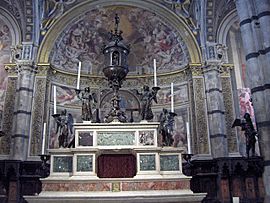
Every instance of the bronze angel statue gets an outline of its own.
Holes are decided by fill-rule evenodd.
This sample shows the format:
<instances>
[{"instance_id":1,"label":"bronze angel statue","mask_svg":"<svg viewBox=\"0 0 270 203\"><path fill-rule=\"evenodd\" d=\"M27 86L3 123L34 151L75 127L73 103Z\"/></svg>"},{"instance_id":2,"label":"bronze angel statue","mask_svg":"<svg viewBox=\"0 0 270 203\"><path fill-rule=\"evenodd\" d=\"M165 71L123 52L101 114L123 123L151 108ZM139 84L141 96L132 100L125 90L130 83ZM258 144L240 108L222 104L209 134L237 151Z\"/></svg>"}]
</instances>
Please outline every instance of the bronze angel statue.
<instances>
[{"instance_id":1,"label":"bronze angel statue","mask_svg":"<svg viewBox=\"0 0 270 203\"><path fill-rule=\"evenodd\" d=\"M59 148L63 147L64 148L68 147L70 138L72 139L73 134L73 123L74 123L72 114L68 113L68 115L66 109L65 109L63 110L62 111L60 115L58 114L56 118L55 117L57 126L56 129L56 134L58 134L58 136Z\"/></svg>"},{"instance_id":2,"label":"bronze angel statue","mask_svg":"<svg viewBox=\"0 0 270 203\"><path fill-rule=\"evenodd\" d=\"M90 91L90 87L85 87L84 91L82 92L79 90L77 90L77 94L78 98L82 101L82 112L81 117L83 121L93 121L93 107L97 102L96 95Z\"/></svg>"}]
</instances>

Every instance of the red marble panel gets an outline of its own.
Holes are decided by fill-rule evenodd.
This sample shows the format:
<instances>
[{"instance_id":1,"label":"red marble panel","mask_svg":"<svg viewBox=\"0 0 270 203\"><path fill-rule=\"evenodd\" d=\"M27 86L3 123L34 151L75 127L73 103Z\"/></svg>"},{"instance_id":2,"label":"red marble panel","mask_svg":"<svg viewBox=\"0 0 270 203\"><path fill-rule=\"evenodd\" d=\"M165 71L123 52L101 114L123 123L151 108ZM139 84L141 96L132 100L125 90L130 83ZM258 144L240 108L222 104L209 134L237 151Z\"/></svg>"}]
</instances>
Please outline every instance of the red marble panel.
<instances>
[{"instance_id":1,"label":"red marble panel","mask_svg":"<svg viewBox=\"0 0 270 203\"><path fill-rule=\"evenodd\" d=\"M263 182L263 180L260 176L258 179L258 183L259 193L260 197L262 197L262 199L265 195L265 190Z\"/></svg>"}]
</instances>

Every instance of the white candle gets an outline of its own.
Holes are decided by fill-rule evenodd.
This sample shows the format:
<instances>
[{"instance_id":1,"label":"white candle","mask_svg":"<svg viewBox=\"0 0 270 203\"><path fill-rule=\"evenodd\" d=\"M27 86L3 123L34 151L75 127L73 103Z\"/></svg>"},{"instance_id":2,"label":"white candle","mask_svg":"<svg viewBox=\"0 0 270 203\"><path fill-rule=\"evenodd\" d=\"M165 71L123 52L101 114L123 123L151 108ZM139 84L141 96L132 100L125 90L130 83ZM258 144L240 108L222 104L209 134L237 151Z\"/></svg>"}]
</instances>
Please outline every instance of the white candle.
<instances>
[{"instance_id":1,"label":"white candle","mask_svg":"<svg viewBox=\"0 0 270 203\"><path fill-rule=\"evenodd\" d=\"M188 154L191 154L191 139L190 135L189 122L186 122L187 137L187 144L188 150Z\"/></svg>"},{"instance_id":2,"label":"white candle","mask_svg":"<svg viewBox=\"0 0 270 203\"><path fill-rule=\"evenodd\" d=\"M233 203L239 203L240 202L240 198L238 197L233 197Z\"/></svg>"},{"instance_id":3,"label":"white candle","mask_svg":"<svg viewBox=\"0 0 270 203\"><path fill-rule=\"evenodd\" d=\"M156 65L156 59L154 59L154 87L157 87L157 78Z\"/></svg>"},{"instance_id":4,"label":"white candle","mask_svg":"<svg viewBox=\"0 0 270 203\"><path fill-rule=\"evenodd\" d=\"M56 114L57 113L56 108L56 87L54 84L53 89L53 97L54 101L53 99L54 105L54 109L53 113Z\"/></svg>"},{"instance_id":5,"label":"white candle","mask_svg":"<svg viewBox=\"0 0 270 203\"><path fill-rule=\"evenodd\" d=\"M80 80L81 66L81 61L79 61L78 71L77 82L77 88L79 91L80 85Z\"/></svg>"},{"instance_id":6,"label":"white candle","mask_svg":"<svg viewBox=\"0 0 270 203\"><path fill-rule=\"evenodd\" d=\"M42 143L42 154L45 154L45 146L46 132L46 123L44 123L43 130Z\"/></svg>"},{"instance_id":7,"label":"white candle","mask_svg":"<svg viewBox=\"0 0 270 203\"><path fill-rule=\"evenodd\" d=\"M173 83L171 83L171 112L174 112L174 94Z\"/></svg>"}]
</instances>

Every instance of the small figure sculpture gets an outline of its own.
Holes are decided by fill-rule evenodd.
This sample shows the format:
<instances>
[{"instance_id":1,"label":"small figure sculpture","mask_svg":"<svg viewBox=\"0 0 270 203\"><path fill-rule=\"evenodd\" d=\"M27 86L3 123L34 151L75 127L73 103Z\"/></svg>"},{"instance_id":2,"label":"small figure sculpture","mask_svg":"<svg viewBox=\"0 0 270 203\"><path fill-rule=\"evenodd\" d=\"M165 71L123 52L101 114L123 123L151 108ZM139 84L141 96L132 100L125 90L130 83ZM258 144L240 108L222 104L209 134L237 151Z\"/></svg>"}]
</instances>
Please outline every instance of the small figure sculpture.
<instances>
[{"instance_id":1,"label":"small figure sculpture","mask_svg":"<svg viewBox=\"0 0 270 203\"><path fill-rule=\"evenodd\" d=\"M59 148L62 147L66 148L67 147L69 143L68 144L68 139L69 135L73 135L73 118L71 114L69 113L67 116L67 112L65 108L63 111L62 109L61 115L57 114L55 118L56 120L57 126L56 130L56 134L60 133L59 134L58 138L59 144Z\"/></svg>"},{"instance_id":2,"label":"small figure sculpture","mask_svg":"<svg viewBox=\"0 0 270 203\"><path fill-rule=\"evenodd\" d=\"M168 112L168 110L164 108L161 114L160 115L159 119L160 123L159 131L162 136L162 140L163 146L172 146L174 140L173 138L173 134L174 118L176 115L176 114L172 112Z\"/></svg>"},{"instance_id":3,"label":"small figure sculpture","mask_svg":"<svg viewBox=\"0 0 270 203\"><path fill-rule=\"evenodd\" d=\"M146 121L153 119L154 116L151 107L152 107L152 103L153 99L157 104L157 96L156 98L157 93L160 88L158 87L153 87L151 91L149 87L150 86L144 85L143 87L143 91L144 92L140 93L137 91L138 96L139 95L141 95L141 110L140 115L141 113L141 119L144 120L148 120Z\"/></svg>"},{"instance_id":4,"label":"small figure sculpture","mask_svg":"<svg viewBox=\"0 0 270 203\"><path fill-rule=\"evenodd\" d=\"M80 90L77 90L77 94L78 98L82 101L82 113L81 117L83 121L92 121L93 119L92 104L98 103L97 102L95 96L95 94L90 92L90 87L86 87L84 90L84 92L80 92Z\"/></svg>"},{"instance_id":5,"label":"small figure sculpture","mask_svg":"<svg viewBox=\"0 0 270 203\"><path fill-rule=\"evenodd\" d=\"M244 118L244 120L236 119L234 122L232 127L239 126L241 127L241 130L245 132L246 142L246 151L247 157L249 157L249 153L251 149L252 155L253 156L255 156L255 149L256 139L257 133L254 127L249 113L245 113Z\"/></svg>"}]
</instances>

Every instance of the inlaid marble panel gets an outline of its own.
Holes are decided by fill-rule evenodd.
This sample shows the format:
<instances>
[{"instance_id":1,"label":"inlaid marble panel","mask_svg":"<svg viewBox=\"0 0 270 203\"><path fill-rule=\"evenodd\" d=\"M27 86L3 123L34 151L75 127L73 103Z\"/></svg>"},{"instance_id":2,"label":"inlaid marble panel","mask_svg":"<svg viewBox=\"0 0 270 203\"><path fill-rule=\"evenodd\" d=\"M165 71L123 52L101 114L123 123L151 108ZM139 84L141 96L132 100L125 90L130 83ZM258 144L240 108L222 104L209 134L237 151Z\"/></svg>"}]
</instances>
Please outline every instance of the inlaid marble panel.
<instances>
[{"instance_id":1,"label":"inlaid marble panel","mask_svg":"<svg viewBox=\"0 0 270 203\"><path fill-rule=\"evenodd\" d=\"M139 145L143 146L148 145L153 145L155 144L154 135L154 131L139 131Z\"/></svg>"},{"instance_id":2,"label":"inlaid marble panel","mask_svg":"<svg viewBox=\"0 0 270 203\"><path fill-rule=\"evenodd\" d=\"M53 159L53 172L72 172L72 157L70 156L54 156Z\"/></svg>"},{"instance_id":3,"label":"inlaid marble panel","mask_svg":"<svg viewBox=\"0 0 270 203\"><path fill-rule=\"evenodd\" d=\"M140 170L143 171L147 171L156 170L155 155L156 154L149 154L145 155L140 155Z\"/></svg>"},{"instance_id":4,"label":"inlaid marble panel","mask_svg":"<svg viewBox=\"0 0 270 203\"><path fill-rule=\"evenodd\" d=\"M79 132L78 141L78 145L81 146L93 146L93 132Z\"/></svg>"},{"instance_id":5,"label":"inlaid marble panel","mask_svg":"<svg viewBox=\"0 0 270 203\"><path fill-rule=\"evenodd\" d=\"M135 143L135 132L98 132L97 135L97 145L102 146L123 145L134 145Z\"/></svg>"},{"instance_id":6,"label":"inlaid marble panel","mask_svg":"<svg viewBox=\"0 0 270 203\"><path fill-rule=\"evenodd\" d=\"M89 172L93 171L93 155L78 155L77 158L77 171L80 172Z\"/></svg>"},{"instance_id":7,"label":"inlaid marble panel","mask_svg":"<svg viewBox=\"0 0 270 203\"><path fill-rule=\"evenodd\" d=\"M177 155L160 155L160 170L163 171L179 171L179 156Z\"/></svg>"}]
</instances>

